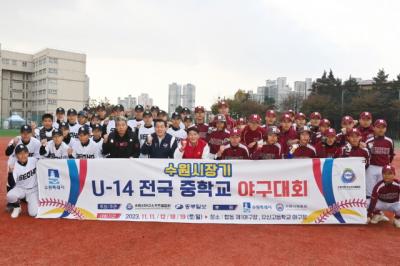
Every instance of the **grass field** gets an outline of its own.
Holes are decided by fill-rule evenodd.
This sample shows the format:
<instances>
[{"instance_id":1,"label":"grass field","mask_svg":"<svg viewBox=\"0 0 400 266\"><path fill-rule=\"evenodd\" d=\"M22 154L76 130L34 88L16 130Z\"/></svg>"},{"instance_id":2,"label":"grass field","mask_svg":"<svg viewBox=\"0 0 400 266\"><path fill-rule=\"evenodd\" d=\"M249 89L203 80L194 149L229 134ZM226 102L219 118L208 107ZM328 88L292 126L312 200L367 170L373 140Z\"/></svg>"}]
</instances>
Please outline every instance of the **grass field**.
<instances>
[{"instance_id":1,"label":"grass field","mask_svg":"<svg viewBox=\"0 0 400 266\"><path fill-rule=\"evenodd\" d=\"M0 129L0 137L14 137L18 135L19 134L19 130L17 129Z\"/></svg>"}]
</instances>

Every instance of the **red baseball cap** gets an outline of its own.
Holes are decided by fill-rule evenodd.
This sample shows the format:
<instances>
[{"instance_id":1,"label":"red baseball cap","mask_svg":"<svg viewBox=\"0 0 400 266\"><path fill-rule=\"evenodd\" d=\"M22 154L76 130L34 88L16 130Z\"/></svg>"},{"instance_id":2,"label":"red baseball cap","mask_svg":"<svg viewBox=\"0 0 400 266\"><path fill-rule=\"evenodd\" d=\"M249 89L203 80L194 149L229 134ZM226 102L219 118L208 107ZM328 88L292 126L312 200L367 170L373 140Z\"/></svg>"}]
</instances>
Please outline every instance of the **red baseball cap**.
<instances>
[{"instance_id":1,"label":"red baseball cap","mask_svg":"<svg viewBox=\"0 0 400 266\"><path fill-rule=\"evenodd\" d=\"M261 117L257 114L253 114L249 116L248 121L251 122L260 123L261 121Z\"/></svg>"},{"instance_id":2,"label":"red baseball cap","mask_svg":"<svg viewBox=\"0 0 400 266\"><path fill-rule=\"evenodd\" d=\"M354 123L354 119L350 116L344 116L341 121L342 124L347 123Z\"/></svg>"},{"instance_id":3,"label":"red baseball cap","mask_svg":"<svg viewBox=\"0 0 400 266\"><path fill-rule=\"evenodd\" d=\"M202 106L198 106L196 107L195 108L195 113L201 112L205 112L205 108Z\"/></svg>"},{"instance_id":4,"label":"red baseball cap","mask_svg":"<svg viewBox=\"0 0 400 266\"><path fill-rule=\"evenodd\" d=\"M347 133L347 136L352 136L350 135L356 134L357 136L361 136L361 131L360 133L359 129L355 128L350 129Z\"/></svg>"},{"instance_id":5,"label":"red baseball cap","mask_svg":"<svg viewBox=\"0 0 400 266\"><path fill-rule=\"evenodd\" d=\"M325 132L325 136L327 137L331 137L335 136L336 138L336 134L337 134L335 129L331 128L327 129Z\"/></svg>"},{"instance_id":6,"label":"red baseball cap","mask_svg":"<svg viewBox=\"0 0 400 266\"><path fill-rule=\"evenodd\" d=\"M320 113L318 112L314 112L310 114L310 119L321 119L322 117Z\"/></svg>"},{"instance_id":7,"label":"red baseball cap","mask_svg":"<svg viewBox=\"0 0 400 266\"><path fill-rule=\"evenodd\" d=\"M235 128L230 131L230 135L231 137L234 136L241 136L241 132L240 129L236 128Z\"/></svg>"},{"instance_id":8,"label":"red baseball cap","mask_svg":"<svg viewBox=\"0 0 400 266\"><path fill-rule=\"evenodd\" d=\"M279 128L275 126L270 126L272 127L269 127L267 131L267 135L271 135L274 134L279 135L280 133L280 132Z\"/></svg>"},{"instance_id":9,"label":"red baseball cap","mask_svg":"<svg viewBox=\"0 0 400 266\"><path fill-rule=\"evenodd\" d=\"M287 120L289 120L291 122L292 121L290 115L286 113L282 115L280 120L282 121Z\"/></svg>"},{"instance_id":10,"label":"red baseball cap","mask_svg":"<svg viewBox=\"0 0 400 266\"><path fill-rule=\"evenodd\" d=\"M223 100L223 101L218 102L218 106L219 108L224 107L229 107L229 106L227 102Z\"/></svg>"},{"instance_id":11,"label":"red baseball cap","mask_svg":"<svg viewBox=\"0 0 400 266\"><path fill-rule=\"evenodd\" d=\"M300 112L296 114L295 118L298 119L306 119L306 115L304 113Z\"/></svg>"},{"instance_id":12,"label":"red baseball cap","mask_svg":"<svg viewBox=\"0 0 400 266\"><path fill-rule=\"evenodd\" d=\"M382 119L379 119L375 121L374 126L375 127L377 127L382 126L387 127L387 123L386 121Z\"/></svg>"},{"instance_id":13,"label":"red baseball cap","mask_svg":"<svg viewBox=\"0 0 400 266\"><path fill-rule=\"evenodd\" d=\"M366 111L367 112L362 112L360 115L360 119L367 119L371 120L372 119L372 115L371 113Z\"/></svg>"},{"instance_id":14,"label":"red baseball cap","mask_svg":"<svg viewBox=\"0 0 400 266\"><path fill-rule=\"evenodd\" d=\"M244 125L246 122L245 118L241 117L237 120L237 125Z\"/></svg>"},{"instance_id":15,"label":"red baseball cap","mask_svg":"<svg viewBox=\"0 0 400 266\"><path fill-rule=\"evenodd\" d=\"M325 126L329 127L330 125L330 121L327 119L325 118L321 120L319 126Z\"/></svg>"},{"instance_id":16,"label":"red baseball cap","mask_svg":"<svg viewBox=\"0 0 400 266\"><path fill-rule=\"evenodd\" d=\"M395 169L392 165L385 165L382 169L382 174L389 173L391 173L395 175L396 174Z\"/></svg>"},{"instance_id":17,"label":"red baseball cap","mask_svg":"<svg viewBox=\"0 0 400 266\"><path fill-rule=\"evenodd\" d=\"M276 117L276 112L273 110L268 110L267 109L266 114L265 116L270 117Z\"/></svg>"},{"instance_id":18,"label":"red baseball cap","mask_svg":"<svg viewBox=\"0 0 400 266\"><path fill-rule=\"evenodd\" d=\"M292 115L290 116L294 116L295 114L296 113L292 110L290 109L285 113Z\"/></svg>"}]
</instances>

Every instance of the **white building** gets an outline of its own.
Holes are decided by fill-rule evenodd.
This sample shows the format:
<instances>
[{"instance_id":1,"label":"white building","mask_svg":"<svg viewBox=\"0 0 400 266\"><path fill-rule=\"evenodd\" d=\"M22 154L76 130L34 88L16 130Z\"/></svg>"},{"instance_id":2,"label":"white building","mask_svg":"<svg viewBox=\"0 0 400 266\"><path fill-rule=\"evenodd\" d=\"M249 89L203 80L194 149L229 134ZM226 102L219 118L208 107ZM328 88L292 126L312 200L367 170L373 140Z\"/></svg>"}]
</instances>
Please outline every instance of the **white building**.
<instances>
[{"instance_id":1,"label":"white building","mask_svg":"<svg viewBox=\"0 0 400 266\"><path fill-rule=\"evenodd\" d=\"M89 79L86 73L86 55L84 54L51 49L46 49L34 54L27 54L5 50L1 50L0 44L0 111L2 121L7 118L14 112L28 121L32 120L36 121L40 121L41 116L45 113L55 113L56 107L73 108L79 110L89 103Z\"/></svg>"},{"instance_id":2,"label":"white building","mask_svg":"<svg viewBox=\"0 0 400 266\"><path fill-rule=\"evenodd\" d=\"M128 97L123 97L125 98L118 97L118 104L119 104L123 105L125 109L129 110L130 109L134 109L137 104L137 100L136 97L132 97L132 95L128 95Z\"/></svg>"},{"instance_id":3,"label":"white building","mask_svg":"<svg viewBox=\"0 0 400 266\"><path fill-rule=\"evenodd\" d=\"M181 105L182 94L181 91L181 85L178 84L174 82L175 83L169 84L169 89L168 108L168 113L171 114L174 112L175 112L176 108Z\"/></svg>"},{"instance_id":4,"label":"white building","mask_svg":"<svg viewBox=\"0 0 400 266\"><path fill-rule=\"evenodd\" d=\"M142 105L145 109L150 109L153 104L153 99L149 97L149 94L145 93L143 93L138 96L138 104Z\"/></svg>"},{"instance_id":5,"label":"white building","mask_svg":"<svg viewBox=\"0 0 400 266\"><path fill-rule=\"evenodd\" d=\"M307 98L310 93L312 88L312 80L311 78L307 78L305 79L306 87L306 96Z\"/></svg>"},{"instance_id":6,"label":"white building","mask_svg":"<svg viewBox=\"0 0 400 266\"><path fill-rule=\"evenodd\" d=\"M195 85L189 83L184 85L183 84L182 93L182 107L186 107L193 111L195 107L195 99L196 89Z\"/></svg>"},{"instance_id":7,"label":"white building","mask_svg":"<svg viewBox=\"0 0 400 266\"><path fill-rule=\"evenodd\" d=\"M299 98L303 100L307 98L306 82L304 81L295 81L294 84L294 91Z\"/></svg>"}]
</instances>

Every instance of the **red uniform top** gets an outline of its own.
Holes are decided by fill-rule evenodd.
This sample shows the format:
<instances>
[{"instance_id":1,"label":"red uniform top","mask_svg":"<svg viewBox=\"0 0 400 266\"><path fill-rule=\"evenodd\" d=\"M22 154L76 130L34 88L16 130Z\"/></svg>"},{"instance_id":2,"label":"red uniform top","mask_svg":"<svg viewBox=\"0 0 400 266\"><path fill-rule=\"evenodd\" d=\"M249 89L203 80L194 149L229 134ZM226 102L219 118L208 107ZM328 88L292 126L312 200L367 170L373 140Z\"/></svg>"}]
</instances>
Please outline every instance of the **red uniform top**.
<instances>
[{"instance_id":1,"label":"red uniform top","mask_svg":"<svg viewBox=\"0 0 400 266\"><path fill-rule=\"evenodd\" d=\"M208 143L210 147L210 153L212 154L216 154L218 151L221 145L226 145L229 141L230 133L229 131L225 129L221 131L217 130L218 129L213 129L211 133L208 135L207 140Z\"/></svg>"},{"instance_id":2,"label":"red uniform top","mask_svg":"<svg viewBox=\"0 0 400 266\"><path fill-rule=\"evenodd\" d=\"M317 158L336 158L340 157L341 153L341 147L336 143L332 144L334 145L329 145L323 142L318 142L315 146L316 151L317 155Z\"/></svg>"},{"instance_id":3,"label":"red uniform top","mask_svg":"<svg viewBox=\"0 0 400 266\"><path fill-rule=\"evenodd\" d=\"M369 166L369 162L370 156L368 149L364 148L357 147L353 147L349 144L344 145L346 146L341 147L340 156L341 157L364 157L366 162L365 168L367 168Z\"/></svg>"},{"instance_id":4,"label":"red uniform top","mask_svg":"<svg viewBox=\"0 0 400 266\"><path fill-rule=\"evenodd\" d=\"M294 144L290 147L289 156L287 157L292 158L315 158L316 156L316 152L315 148L311 144L303 145L298 144Z\"/></svg>"},{"instance_id":5,"label":"red uniform top","mask_svg":"<svg viewBox=\"0 0 400 266\"><path fill-rule=\"evenodd\" d=\"M321 136L321 132L319 132L319 127L311 126L310 129L311 130L310 134L311 140L311 144L314 145L319 141L322 135Z\"/></svg>"},{"instance_id":6,"label":"red uniform top","mask_svg":"<svg viewBox=\"0 0 400 266\"><path fill-rule=\"evenodd\" d=\"M246 145L248 149L250 154L251 154L257 149L257 145L258 144L254 145L251 149L248 145L253 142L258 142L263 139L265 132L263 128L259 127L255 130L251 130L247 125L243 130L241 134L241 142L245 144Z\"/></svg>"},{"instance_id":7,"label":"red uniform top","mask_svg":"<svg viewBox=\"0 0 400 266\"><path fill-rule=\"evenodd\" d=\"M399 202L400 198L400 184L399 180L395 179L392 183L386 183L382 180L377 183L374 187L371 197L370 205L369 206L368 210L368 214L372 214L375 210L375 207L378 200L383 201L381 202L392 203Z\"/></svg>"},{"instance_id":8,"label":"red uniform top","mask_svg":"<svg viewBox=\"0 0 400 266\"><path fill-rule=\"evenodd\" d=\"M182 158L189 159L201 159L202 157L205 146L207 146L207 142L199 138L198 143L196 146L192 146L189 142L186 146L183 152L183 154Z\"/></svg>"},{"instance_id":9,"label":"red uniform top","mask_svg":"<svg viewBox=\"0 0 400 266\"><path fill-rule=\"evenodd\" d=\"M266 144L264 145L260 148L255 151L252 155L252 159L256 160L271 159L282 159L283 157L283 155L281 145L280 143L277 143L273 144Z\"/></svg>"},{"instance_id":10,"label":"red uniform top","mask_svg":"<svg viewBox=\"0 0 400 266\"><path fill-rule=\"evenodd\" d=\"M336 142L337 142L339 146L343 146L346 145L346 134L343 134L343 132L339 132L336 136Z\"/></svg>"},{"instance_id":11,"label":"red uniform top","mask_svg":"<svg viewBox=\"0 0 400 266\"><path fill-rule=\"evenodd\" d=\"M371 155L370 162L371 165L384 166L391 163L394 157L394 145L392 139L389 138L385 136L381 137L375 137L368 139L366 143Z\"/></svg>"},{"instance_id":12,"label":"red uniform top","mask_svg":"<svg viewBox=\"0 0 400 266\"><path fill-rule=\"evenodd\" d=\"M288 146L289 148L288 142L289 140L293 140L298 138L297 133L292 127L287 131L285 132L283 132L281 127L280 126L280 131L279 140L278 140L281 145L282 149L282 153L285 155L288 154Z\"/></svg>"},{"instance_id":13,"label":"red uniform top","mask_svg":"<svg viewBox=\"0 0 400 266\"><path fill-rule=\"evenodd\" d=\"M224 148L225 148L220 158L220 159L225 160L232 160L245 159L249 159L249 152L246 146L242 144L239 143L239 145L235 147L230 144L225 145Z\"/></svg>"},{"instance_id":14,"label":"red uniform top","mask_svg":"<svg viewBox=\"0 0 400 266\"><path fill-rule=\"evenodd\" d=\"M207 137L209 129L209 125L205 123L200 123L202 124L196 124L197 129L198 127L200 138L204 140L207 140Z\"/></svg>"},{"instance_id":15,"label":"red uniform top","mask_svg":"<svg viewBox=\"0 0 400 266\"><path fill-rule=\"evenodd\" d=\"M361 141L366 142L369 138L374 137L374 131L372 126L368 127L364 128L366 127L359 126L358 129L360 132L362 136L362 137Z\"/></svg>"},{"instance_id":16,"label":"red uniform top","mask_svg":"<svg viewBox=\"0 0 400 266\"><path fill-rule=\"evenodd\" d=\"M236 121L228 114L229 115L225 115L226 121L226 129L230 130L234 128L235 128L236 124ZM216 126L217 121L216 118L210 123L210 126L215 128Z\"/></svg>"}]
</instances>

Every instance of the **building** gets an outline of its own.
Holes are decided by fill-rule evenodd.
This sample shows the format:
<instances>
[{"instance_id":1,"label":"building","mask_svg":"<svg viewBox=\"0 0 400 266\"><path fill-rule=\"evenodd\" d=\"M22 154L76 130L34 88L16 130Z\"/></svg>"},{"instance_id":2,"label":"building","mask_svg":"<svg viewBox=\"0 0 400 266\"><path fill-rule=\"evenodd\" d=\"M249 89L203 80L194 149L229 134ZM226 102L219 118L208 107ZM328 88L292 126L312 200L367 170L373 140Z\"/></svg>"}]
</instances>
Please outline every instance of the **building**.
<instances>
[{"instance_id":1,"label":"building","mask_svg":"<svg viewBox=\"0 0 400 266\"><path fill-rule=\"evenodd\" d=\"M307 94L306 83L305 81L295 81L294 84L294 91L296 95L298 98L303 100L307 98Z\"/></svg>"},{"instance_id":2,"label":"building","mask_svg":"<svg viewBox=\"0 0 400 266\"><path fill-rule=\"evenodd\" d=\"M132 95L128 95L128 97L123 97L125 98L118 97L118 104L119 104L123 105L125 109L129 110L130 109L134 109L137 104L137 100L136 97L132 97Z\"/></svg>"},{"instance_id":3,"label":"building","mask_svg":"<svg viewBox=\"0 0 400 266\"><path fill-rule=\"evenodd\" d=\"M142 105L145 109L150 109L153 104L153 99L149 97L149 94L145 93L141 93L138 97L138 104Z\"/></svg>"},{"instance_id":4,"label":"building","mask_svg":"<svg viewBox=\"0 0 400 266\"><path fill-rule=\"evenodd\" d=\"M195 85L189 83L182 86L182 107L186 107L193 111L195 107L195 99L196 89Z\"/></svg>"},{"instance_id":5,"label":"building","mask_svg":"<svg viewBox=\"0 0 400 266\"><path fill-rule=\"evenodd\" d=\"M176 108L181 105L182 94L181 91L181 85L178 84L174 82L175 83L169 84L169 88L168 107L168 113L171 114L174 112L175 112Z\"/></svg>"},{"instance_id":6,"label":"building","mask_svg":"<svg viewBox=\"0 0 400 266\"><path fill-rule=\"evenodd\" d=\"M73 108L79 110L89 103L89 78L86 74L86 55L84 54L52 49L45 49L35 54L31 54L2 50L0 44L0 105L1 125L3 125L3 121L9 117L14 113L19 115L27 121L35 121L39 122L41 117L45 113L55 113L56 107Z\"/></svg>"},{"instance_id":7,"label":"building","mask_svg":"<svg viewBox=\"0 0 400 266\"><path fill-rule=\"evenodd\" d=\"M306 87L306 99L311 92L312 88L312 80L311 78L307 78L305 79Z\"/></svg>"}]
</instances>

